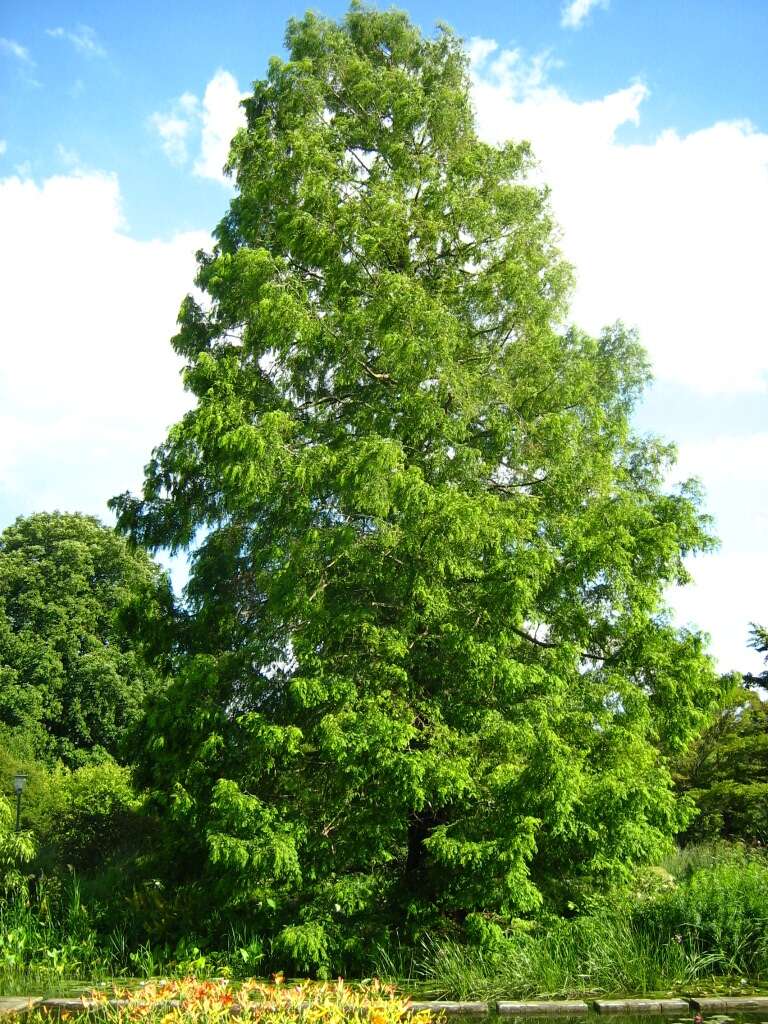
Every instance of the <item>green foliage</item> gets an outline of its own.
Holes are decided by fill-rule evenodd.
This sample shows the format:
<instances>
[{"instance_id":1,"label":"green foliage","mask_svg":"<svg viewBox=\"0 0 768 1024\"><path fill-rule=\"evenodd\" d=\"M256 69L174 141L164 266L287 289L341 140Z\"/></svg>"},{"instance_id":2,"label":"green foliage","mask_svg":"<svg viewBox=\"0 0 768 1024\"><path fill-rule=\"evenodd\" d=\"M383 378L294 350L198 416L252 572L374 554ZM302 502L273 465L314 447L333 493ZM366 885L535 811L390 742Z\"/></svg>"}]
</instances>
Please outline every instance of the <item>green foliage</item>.
<instances>
[{"instance_id":1,"label":"green foliage","mask_svg":"<svg viewBox=\"0 0 768 1024\"><path fill-rule=\"evenodd\" d=\"M40 829L48 847L48 858L58 865L67 864L79 871L103 870L107 862L119 857L125 845L133 849L136 834L144 831L138 814L140 803L133 790L129 771L109 760L99 764L87 765L73 771L57 771L50 782L45 805L41 810Z\"/></svg>"},{"instance_id":2,"label":"green foliage","mask_svg":"<svg viewBox=\"0 0 768 1024\"><path fill-rule=\"evenodd\" d=\"M714 713L707 728L703 729L677 764L678 787L696 802L699 813L687 830L688 839L700 839L718 837L768 844L768 704L754 691L738 685L731 692L723 707Z\"/></svg>"},{"instance_id":3,"label":"green foliage","mask_svg":"<svg viewBox=\"0 0 768 1024\"><path fill-rule=\"evenodd\" d=\"M361 961L364 974L397 980L407 989L454 998L510 998L669 991L710 992L763 983L768 979L768 863L763 855L744 847L719 844L687 848L665 862L670 870L645 868L626 884L593 901L589 913L572 919L548 916L536 921L508 920L475 914L467 925L468 943L427 934L416 944L402 944L395 935L368 950ZM115 920L114 905L106 915L85 904L76 879L70 877L60 888L49 881L38 883L35 904L26 898L0 902L0 992L61 990L63 979L102 980L111 977L177 977L193 972L199 977L267 975L291 957L294 962L323 963L330 953L325 936L318 928L287 928L279 940L268 943L238 926L217 946L192 932L176 944L133 943Z\"/></svg>"},{"instance_id":4,"label":"green foliage","mask_svg":"<svg viewBox=\"0 0 768 1024\"><path fill-rule=\"evenodd\" d=\"M675 990L706 991L717 986L717 978L761 981L768 975L768 863L763 857L748 853L744 848L721 845L689 849L667 862L681 874L659 873L656 886L649 886L647 877L603 898L591 914L573 919L551 919L530 927L509 929L504 939L478 940L469 944L427 938L406 965L409 981L435 994L453 998L501 998L566 997L590 993L635 994ZM395 951L381 949L377 967L383 977L404 976Z\"/></svg>"},{"instance_id":5,"label":"green foliage","mask_svg":"<svg viewBox=\"0 0 768 1024\"><path fill-rule=\"evenodd\" d=\"M141 602L147 619L161 616L169 608L170 596L167 579L142 551L131 550L124 540L89 516L54 513L20 518L0 536L0 727L17 735L16 742L47 761L62 758L73 765L82 762L90 750L117 752L126 729L138 719L144 695L158 685L158 675L149 668L118 619L134 602Z\"/></svg>"},{"instance_id":6,"label":"green foliage","mask_svg":"<svg viewBox=\"0 0 768 1024\"><path fill-rule=\"evenodd\" d=\"M649 902L636 913L637 922L667 940L678 935L684 948L704 950L729 967L732 973L750 977L765 976L768 966L768 863L762 859L721 863L694 873L683 884L676 887L662 898Z\"/></svg>"},{"instance_id":7,"label":"green foliage","mask_svg":"<svg viewBox=\"0 0 768 1024\"><path fill-rule=\"evenodd\" d=\"M98 760L92 753L89 763L79 768L71 769L59 763L53 766L30 756L31 736L24 734L25 743L19 744L18 730L0 727L0 779L9 784L16 771L24 771L29 776L21 804L21 820L24 828L34 840L36 855L28 867L31 874L60 877L73 868L89 876L106 874L123 860L134 861L154 825L153 819L142 813L142 802L133 789L130 772L103 753ZM120 882L126 883L126 871L122 868ZM107 890L116 888L112 878L107 884ZM2 745L7 736L9 746Z\"/></svg>"},{"instance_id":8,"label":"green foliage","mask_svg":"<svg viewBox=\"0 0 768 1024\"><path fill-rule=\"evenodd\" d=\"M13 994L29 989L30 983L39 990L41 985L60 984L63 978L87 977L91 973L108 972L107 959L89 914L81 902L79 888L73 879L62 887L55 881L37 879L34 896L27 892L0 902L0 992Z\"/></svg>"},{"instance_id":9,"label":"green foliage","mask_svg":"<svg viewBox=\"0 0 768 1024\"><path fill-rule=\"evenodd\" d=\"M317 922L313 921L298 925L289 925L283 929L276 942L276 953L285 957L286 962L297 965L300 971L305 972L319 969L322 976L328 977L329 959L328 937L324 928Z\"/></svg>"},{"instance_id":10,"label":"green foliage","mask_svg":"<svg viewBox=\"0 0 768 1024\"><path fill-rule=\"evenodd\" d=\"M0 794L0 901L5 898L16 896L25 892L27 880L24 869L34 855L35 849L34 842L27 831L15 832L15 812L10 801Z\"/></svg>"},{"instance_id":11,"label":"green foliage","mask_svg":"<svg viewBox=\"0 0 768 1024\"><path fill-rule=\"evenodd\" d=\"M101 982L114 977L142 978L180 976L194 972L198 977L227 975L240 976L253 974L263 957L257 937L232 934L221 950L203 953L191 936L175 945L132 942L118 918L116 904L88 905L83 897L77 876L69 875L66 879L38 878L33 896L22 897L18 894L0 902L0 995L28 992L60 994L71 984L78 993L84 982Z\"/></svg>"},{"instance_id":12,"label":"green foliage","mask_svg":"<svg viewBox=\"0 0 768 1024\"><path fill-rule=\"evenodd\" d=\"M693 484L671 494L663 488L672 448L631 432L630 413L649 376L645 356L632 332L617 324L594 339L564 322L571 273L559 255L545 190L528 182L531 158L526 144L486 145L476 137L461 43L446 29L426 40L403 14L353 7L341 24L309 15L288 24L288 61L275 59L244 105L248 124L234 139L229 162L238 188L211 254L200 253L197 283L206 301L184 300L174 347L186 360L185 383L197 402L151 458L142 496L114 499L121 529L148 547L195 548L185 613L166 649L174 664L174 682L153 701L144 731L141 780L176 824L174 880L208 896L224 924L245 915L302 968L348 967L392 925L413 936L433 927L454 931L468 915L528 916L581 904L587 893L659 854L690 812L672 793L666 757L684 746L712 699L716 684L701 636L672 629L661 597L666 586L687 580L683 556L711 545Z\"/></svg>"}]
</instances>

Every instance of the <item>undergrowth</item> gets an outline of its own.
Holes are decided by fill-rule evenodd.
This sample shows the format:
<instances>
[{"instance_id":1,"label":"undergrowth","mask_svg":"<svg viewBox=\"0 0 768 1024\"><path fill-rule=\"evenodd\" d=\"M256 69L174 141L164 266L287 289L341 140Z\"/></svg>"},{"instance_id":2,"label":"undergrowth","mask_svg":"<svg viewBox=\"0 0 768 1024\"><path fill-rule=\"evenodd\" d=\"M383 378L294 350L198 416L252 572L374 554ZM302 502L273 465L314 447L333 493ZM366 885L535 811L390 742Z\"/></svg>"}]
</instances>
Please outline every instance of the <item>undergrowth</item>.
<instances>
[{"instance_id":1,"label":"undergrowth","mask_svg":"<svg viewBox=\"0 0 768 1024\"><path fill-rule=\"evenodd\" d=\"M663 864L638 876L632 885L592 901L581 915L569 919L552 917L503 927L497 922L479 923L468 942L427 934L416 945L395 941L370 951L368 974L396 983L404 990L457 999L525 998L663 992L703 992L719 988L760 987L768 984L768 860L762 852L722 844L683 850ZM105 929L109 916L85 905L75 879L55 904L39 884L35 895L0 903L0 994L57 994L98 981L194 976L199 978L226 977L235 981L293 965L277 962L279 953L243 927L212 948L201 937L189 934L174 945L131 942L119 924Z\"/></svg>"},{"instance_id":2,"label":"undergrowth","mask_svg":"<svg viewBox=\"0 0 768 1024\"><path fill-rule=\"evenodd\" d=\"M761 986L768 982L768 862L762 854L720 844L680 852L660 868L641 877L637 884L593 903L589 913L570 919L553 919L503 933L474 944L425 937L416 950L396 945L377 951L376 969L384 977L401 978L406 985L417 986L438 996L467 999L570 997L579 995L708 990L725 981L730 987Z\"/></svg>"}]
</instances>

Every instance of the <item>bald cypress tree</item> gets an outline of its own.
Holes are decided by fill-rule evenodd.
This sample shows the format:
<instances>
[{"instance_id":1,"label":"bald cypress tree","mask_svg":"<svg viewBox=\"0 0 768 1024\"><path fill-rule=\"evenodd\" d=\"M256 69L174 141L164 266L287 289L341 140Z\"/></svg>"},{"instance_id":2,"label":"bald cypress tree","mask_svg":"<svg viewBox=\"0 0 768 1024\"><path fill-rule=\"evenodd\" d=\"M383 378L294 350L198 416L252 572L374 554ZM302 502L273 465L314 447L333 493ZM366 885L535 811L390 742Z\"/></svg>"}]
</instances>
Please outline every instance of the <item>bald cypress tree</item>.
<instances>
[{"instance_id":1,"label":"bald cypress tree","mask_svg":"<svg viewBox=\"0 0 768 1024\"><path fill-rule=\"evenodd\" d=\"M229 163L237 188L211 254L200 253L197 283L206 299L185 299L174 346L186 361L185 382L197 402L151 459L142 496L115 499L122 529L148 547L194 548L186 621L177 641L177 681L157 702L149 723L145 778L177 818L192 877L206 879L220 905L246 912L299 967L347 964L381 928L458 927L470 914L501 920L575 902L585 890L653 855L687 817L671 790L665 755L684 744L715 684L700 636L673 630L664 611L663 588L686 579L682 557L709 544L693 487L669 494L662 484L672 449L632 432L630 414L649 374L635 336L617 324L596 339L565 323L571 272L560 256L545 190L526 180L532 159L526 144L487 145L475 135L463 48L449 30L425 39L404 14L353 7L340 24L309 15L288 25L286 61L275 59L244 105L248 124L233 141Z\"/></svg>"}]
</instances>

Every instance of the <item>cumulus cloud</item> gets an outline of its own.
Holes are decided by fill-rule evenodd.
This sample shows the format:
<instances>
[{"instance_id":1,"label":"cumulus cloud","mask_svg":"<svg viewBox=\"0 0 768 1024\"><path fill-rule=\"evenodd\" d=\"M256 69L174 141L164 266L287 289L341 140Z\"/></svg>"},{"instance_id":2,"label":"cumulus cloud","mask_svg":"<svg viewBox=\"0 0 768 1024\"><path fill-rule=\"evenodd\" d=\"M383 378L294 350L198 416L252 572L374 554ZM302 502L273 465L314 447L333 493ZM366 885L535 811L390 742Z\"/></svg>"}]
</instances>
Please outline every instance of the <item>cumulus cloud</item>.
<instances>
[{"instance_id":1,"label":"cumulus cloud","mask_svg":"<svg viewBox=\"0 0 768 1024\"><path fill-rule=\"evenodd\" d=\"M179 380L179 363L168 342L174 331L179 302L194 280L194 251L211 243L204 232L183 233L166 240L138 241L130 237L122 217L119 182L113 174L74 172L37 182L15 176L0 180L0 220L3 224L4 245L0 249L0 278L4 281L3 334L7 338L0 382L0 513L5 519L37 509L74 509L106 515L105 501L116 492L140 486L143 465L151 448L164 438L168 426L180 416L189 403Z\"/></svg>"},{"instance_id":2,"label":"cumulus cloud","mask_svg":"<svg viewBox=\"0 0 768 1024\"><path fill-rule=\"evenodd\" d=\"M228 157L230 143L237 130L245 124L245 114L239 105L241 100L246 94L240 92L236 79L228 72L219 69L206 87L202 105L202 127L200 155L194 166L195 173L203 177L218 179L222 177L222 169Z\"/></svg>"},{"instance_id":3,"label":"cumulus cloud","mask_svg":"<svg viewBox=\"0 0 768 1024\"><path fill-rule=\"evenodd\" d=\"M155 112L150 117L150 124L159 137L163 151L171 162L177 165L184 165L189 160L188 142L194 131L195 122L199 115L199 101L192 93L184 93L173 105L170 111L165 113Z\"/></svg>"},{"instance_id":4,"label":"cumulus cloud","mask_svg":"<svg viewBox=\"0 0 768 1024\"><path fill-rule=\"evenodd\" d=\"M62 27L57 27L46 30L46 34L54 38L60 38L69 42L80 53L88 57L106 57L106 50L99 40L96 32L91 26L80 24L75 30L67 30Z\"/></svg>"},{"instance_id":5,"label":"cumulus cloud","mask_svg":"<svg viewBox=\"0 0 768 1024\"><path fill-rule=\"evenodd\" d=\"M150 118L150 122L159 137L163 151L171 162L178 165L185 163L188 159L187 140L190 133L191 126L189 121L169 114L153 113Z\"/></svg>"},{"instance_id":6,"label":"cumulus cloud","mask_svg":"<svg viewBox=\"0 0 768 1024\"><path fill-rule=\"evenodd\" d=\"M0 53L4 54L31 66L35 63L32 59L28 49L14 40L3 37L0 37Z\"/></svg>"},{"instance_id":7,"label":"cumulus cloud","mask_svg":"<svg viewBox=\"0 0 768 1024\"><path fill-rule=\"evenodd\" d=\"M180 166L190 161L190 149L194 146L198 147L198 153L193 162L192 169L197 176L223 182L228 181L223 173L232 137L245 122L244 113L239 105L245 94L241 92L232 73L219 69L207 84L202 100L191 93L185 93L175 101L166 112L155 112L150 117L149 124L159 138L164 152L171 161Z\"/></svg>"},{"instance_id":8,"label":"cumulus cloud","mask_svg":"<svg viewBox=\"0 0 768 1024\"><path fill-rule=\"evenodd\" d=\"M768 371L768 331L763 313L763 241L768 231L768 137L745 121L719 122L683 136L671 128L647 143L622 142L617 135L623 126L640 124L649 89L639 81L596 99L577 102L550 82L548 62L540 57L527 62L518 51L500 51L492 41L478 40L470 47L474 98L481 135L492 141L528 138L540 163L540 175L552 188L552 205L563 230L563 250L577 269L578 283L572 307L574 319L593 332L617 317L638 326L658 376L707 393L765 391Z\"/></svg>"},{"instance_id":9,"label":"cumulus cloud","mask_svg":"<svg viewBox=\"0 0 768 1024\"><path fill-rule=\"evenodd\" d=\"M608 4L608 0L571 0L571 2L565 3L561 12L561 26L565 28L572 28L577 29L581 27L588 16L593 9L598 7L607 8Z\"/></svg>"}]
</instances>

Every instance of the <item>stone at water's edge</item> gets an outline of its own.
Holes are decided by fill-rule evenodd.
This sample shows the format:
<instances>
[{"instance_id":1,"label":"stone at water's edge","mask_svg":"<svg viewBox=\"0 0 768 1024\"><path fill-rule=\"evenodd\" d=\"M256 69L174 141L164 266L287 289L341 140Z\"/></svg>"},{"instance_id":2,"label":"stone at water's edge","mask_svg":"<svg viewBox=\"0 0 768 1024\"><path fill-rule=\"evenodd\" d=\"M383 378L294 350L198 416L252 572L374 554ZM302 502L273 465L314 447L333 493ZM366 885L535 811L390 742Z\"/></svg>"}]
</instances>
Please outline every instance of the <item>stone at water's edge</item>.
<instances>
[{"instance_id":1,"label":"stone at water's edge","mask_svg":"<svg viewBox=\"0 0 768 1024\"><path fill-rule=\"evenodd\" d=\"M562 1013L587 1014L589 1010L588 1004L583 1001L571 1000L555 1001L549 1000L541 1001L498 1001L497 1006L497 1012L501 1015L534 1014L551 1014Z\"/></svg>"},{"instance_id":2,"label":"stone at water's edge","mask_svg":"<svg viewBox=\"0 0 768 1024\"><path fill-rule=\"evenodd\" d=\"M594 1007L599 1013L604 1014L683 1013L689 1010L689 1001L682 999L627 999L623 1000L598 1000L594 1002Z\"/></svg>"},{"instance_id":3,"label":"stone at water's edge","mask_svg":"<svg viewBox=\"0 0 768 1024\"><path fill-rule=\"evenodd\" d=\"M15 997L11 998L0 998L0 1017L14 1014L26 1011L37 1005L42 1001L42 997Z\"/></svg>"},{"instance_id":4,"label":"stone at water's edge","mask_svg":"<svg viewBox=\"0 0 768 1024\"><path fill-rule=\"evenodd\" d=\"M433 1000L431 1001L414 1001L410 1003L409 1009L414 1012L421 1010L430 1010L436 1012L442 1012L452 1014L488 1014L489 1011L488 1002L471 1002L451 1001Z\"/></svg>"},{"instance_id":5,"label":"stone at water's edge","mask_svg":"<svg viewBox=\"0 0 768 1024\"><path fill-rule=\"evenodd\" d=\"M56 1011L57 1013L66 1012L78 1012L84 1010L96 1010L103 1004L95 1000L84 997L76 998L70 997L68 998L53 998L45 999L42 1003L42 1008ZM120 1007L128 1005L128 1001L123 999L121 1000L109 1000L108 1005L112 1007Z\"/></svg>"},{"instance_id":6,"label":"stone at water's edge","mask_svg":"<svg viewBox=\"0 0 768 1024\"><path fill-rule=\"evenodd\" d=\"M721 997L711 997L691 998L690 1003L695 1010L708 1011L728 1010L755 1011L768 1010L768 996L725 996Z\"/></svg>"}]
</instances>

